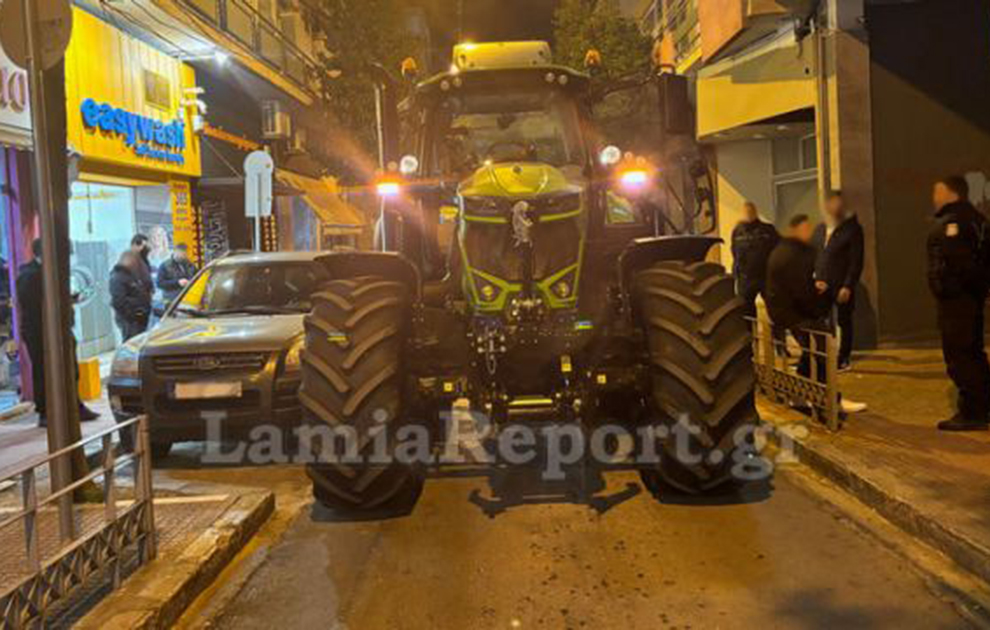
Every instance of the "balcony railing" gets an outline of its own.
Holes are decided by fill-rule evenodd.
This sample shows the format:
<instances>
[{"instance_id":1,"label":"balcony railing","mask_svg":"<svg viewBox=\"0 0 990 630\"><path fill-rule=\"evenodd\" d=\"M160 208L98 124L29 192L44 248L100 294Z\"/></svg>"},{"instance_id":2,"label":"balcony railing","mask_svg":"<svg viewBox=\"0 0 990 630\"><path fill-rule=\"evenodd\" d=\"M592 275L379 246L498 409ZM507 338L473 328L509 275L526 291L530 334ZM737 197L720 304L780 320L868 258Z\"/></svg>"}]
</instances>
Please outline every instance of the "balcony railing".
<instances>
[{"instance_id":1,"label":"balcony railing","mask_svg":"<svg viewBox=\"0 0 990 630\"><path fill-rule=\"evenodd\" d=\"M668 0L665 14L666 22L663 29L667 36L673 40L675 53L675 60L679 64L688 59L700 49L701 40L697 5L699 0Z\"/></svg>"},{"instance_id":2,"label":"balcony railing","mask_svg":"<svg viewBox=\"0 0 990 630\"><path fill-rule=\"evenodd\" d=\"M247 0L180 0L207 21L220 30L228 34L251 50L257 58L272 68L279 71L303 88L309 90L308 74L310 69L316 70L316 61L299 48L279 27L262 14Z\"/></svg>"}]
</instances>

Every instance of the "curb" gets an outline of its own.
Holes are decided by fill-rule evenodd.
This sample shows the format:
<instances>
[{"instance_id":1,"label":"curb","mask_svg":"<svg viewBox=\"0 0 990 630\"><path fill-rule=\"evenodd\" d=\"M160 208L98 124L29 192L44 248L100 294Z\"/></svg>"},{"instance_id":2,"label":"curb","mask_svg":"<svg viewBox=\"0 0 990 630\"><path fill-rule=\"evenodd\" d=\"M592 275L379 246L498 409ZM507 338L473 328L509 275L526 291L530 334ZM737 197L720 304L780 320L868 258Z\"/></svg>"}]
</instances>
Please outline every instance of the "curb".
<instances>
[{"instance_id":1,"label":"curb","mask_svg":"<svg viewBox=\"0 0 990 630\"><path fill-rule=\"evenodd\" d=\"M875 511L902 531L946 555L959 566L985 582L990 583L990 550L986 546L943 524L914 505L900 498L862 475L851 466L823 453L813 445L809 445L808 440L792 434L787 434L788 445L782 445L780 432L773 431L769 436L774 445L779 448L789 447L801 463L833 483L869 508Z\"/></svg>"},{"instance_id":2,"label":"curb","mask_svg":"<svg viewBox=\"0 0 990 630\"><path fill-rule=\"evenodd\" d=\"M84 630L116 629L155 630L171 627L198 595L206 589L273 513L275 504L274 494L269 491L240 495L211 527L201 534L176 556L160 556L123 581L122 585L106 597L81 619L74 627Z\"/></svg>"}]
</instances>

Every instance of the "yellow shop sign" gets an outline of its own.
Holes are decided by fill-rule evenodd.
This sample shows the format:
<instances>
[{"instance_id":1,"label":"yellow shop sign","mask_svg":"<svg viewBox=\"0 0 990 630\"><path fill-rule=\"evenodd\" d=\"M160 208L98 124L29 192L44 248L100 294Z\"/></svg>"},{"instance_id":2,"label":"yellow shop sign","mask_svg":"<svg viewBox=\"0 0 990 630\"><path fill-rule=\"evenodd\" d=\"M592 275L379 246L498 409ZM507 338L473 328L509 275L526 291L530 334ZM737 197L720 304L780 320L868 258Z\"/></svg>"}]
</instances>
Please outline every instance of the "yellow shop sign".
<instances>
[{"instance_id":1,"label":"yellow shop sign","mask_svg":"<svg viewBox=\"0 0 990 630\"><path fill-rule=\"evenodd\" d=\"M159 177L168 176L198 177L201 173L200 142L191 125L191 115L183 104L189 92L196 87L195 72L192 67L118 30L110 24L80 9L74 9L73 35L66 55L66 88L69 144L83 156L85 163L159 172Z\"/></svg>"}]
</instances>

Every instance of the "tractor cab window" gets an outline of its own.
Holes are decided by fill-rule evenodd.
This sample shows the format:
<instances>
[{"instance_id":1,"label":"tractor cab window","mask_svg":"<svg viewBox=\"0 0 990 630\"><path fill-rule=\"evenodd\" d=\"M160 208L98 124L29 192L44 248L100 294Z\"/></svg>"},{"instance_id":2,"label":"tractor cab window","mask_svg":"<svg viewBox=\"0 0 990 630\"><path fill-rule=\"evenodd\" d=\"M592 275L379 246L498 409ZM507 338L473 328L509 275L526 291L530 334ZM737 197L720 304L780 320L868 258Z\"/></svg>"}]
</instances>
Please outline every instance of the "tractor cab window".
<instances>
[{"instance_id":1,"label":"tractor cab window","mask_svg":"<svg viewBox=\"0 0 990 630\"><path fill-rule=\"evenodd\" d=\"M493 94L465 94L448 98L441 103L437 152L439 171L448 173L469 174L486 162L528 161L545 163L560 167L582 167L586 160L576 105L569 99L554 90Z\"/></svg>"}]
</instances>

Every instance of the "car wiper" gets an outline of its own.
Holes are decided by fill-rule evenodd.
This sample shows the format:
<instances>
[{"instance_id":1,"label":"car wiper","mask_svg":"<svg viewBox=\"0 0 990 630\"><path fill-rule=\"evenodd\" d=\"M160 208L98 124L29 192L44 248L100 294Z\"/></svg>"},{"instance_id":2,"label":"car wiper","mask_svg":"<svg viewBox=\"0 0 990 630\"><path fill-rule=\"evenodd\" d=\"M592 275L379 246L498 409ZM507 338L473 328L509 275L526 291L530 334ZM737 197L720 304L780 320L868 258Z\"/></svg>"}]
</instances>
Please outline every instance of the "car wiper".
<instances>
[{"instance_id":1,"label":"car wiper","mask_svg":"<svg viewBox=\"0 0 990 630\"><path fill-rule=\"evenodd\" d=\"M210 316L210 313L192 307L184 306L180 306L175 309L175 312L193 317L201 318Z\"/></svg>"},{"instance_id":2,"label":"car wiper","mask_svg":"<svg viewBox=\"0 0 990 630\"><path fill-rule=\"evenodd\" d=\"M224 309L208 312L206 316L219 316L239 314L258 315L296 314L303 312L298 309L285 307L271 306L246 306L234 308Z\"/></svg>"}]
</instances>

